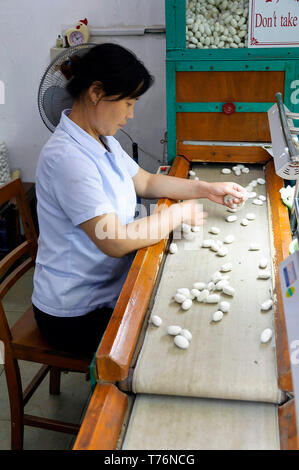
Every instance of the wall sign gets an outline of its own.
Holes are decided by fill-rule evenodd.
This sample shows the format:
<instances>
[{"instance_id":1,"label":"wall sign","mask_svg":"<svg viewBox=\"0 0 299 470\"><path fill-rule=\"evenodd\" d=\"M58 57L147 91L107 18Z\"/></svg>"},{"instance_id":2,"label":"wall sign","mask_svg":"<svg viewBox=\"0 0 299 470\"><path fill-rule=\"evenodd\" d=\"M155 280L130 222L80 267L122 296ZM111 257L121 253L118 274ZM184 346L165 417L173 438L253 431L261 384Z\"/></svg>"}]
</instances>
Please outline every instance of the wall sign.
<instances>
[{"instance_id":1,"label":"wall sign","mask_svg":"<svg viewBox=\"0 0 299 470\"><path fill-rule=\"evenodd\" d=\"M297 47L299 46L299 0L250 0L248 31L248 47Z\"/></svg>"}]
</instances>

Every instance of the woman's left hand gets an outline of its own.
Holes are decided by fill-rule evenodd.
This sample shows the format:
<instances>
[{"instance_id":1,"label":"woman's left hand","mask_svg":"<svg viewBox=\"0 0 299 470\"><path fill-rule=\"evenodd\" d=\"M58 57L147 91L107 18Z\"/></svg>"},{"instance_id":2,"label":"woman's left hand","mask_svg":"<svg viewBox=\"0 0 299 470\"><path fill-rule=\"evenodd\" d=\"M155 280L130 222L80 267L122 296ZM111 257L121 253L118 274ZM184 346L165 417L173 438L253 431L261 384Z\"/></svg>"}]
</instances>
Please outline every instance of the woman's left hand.
<instances>
[{"instance_id":1,"label":"woman's left hand","mask_svg":"<svg viewBox=\"0 0 299 470\"><path fill-rule=\"evenodd\" d=\"M209 183L207 190L207 198L214 202L225 205L224 200L225 195L229 194L235 197L235 199L232 199L227 205L231 206L234 204L239 204L245 200L246 190L240 185L236 183L232 182L216 182L214 183Z\"/></svg>"}]
</instances>

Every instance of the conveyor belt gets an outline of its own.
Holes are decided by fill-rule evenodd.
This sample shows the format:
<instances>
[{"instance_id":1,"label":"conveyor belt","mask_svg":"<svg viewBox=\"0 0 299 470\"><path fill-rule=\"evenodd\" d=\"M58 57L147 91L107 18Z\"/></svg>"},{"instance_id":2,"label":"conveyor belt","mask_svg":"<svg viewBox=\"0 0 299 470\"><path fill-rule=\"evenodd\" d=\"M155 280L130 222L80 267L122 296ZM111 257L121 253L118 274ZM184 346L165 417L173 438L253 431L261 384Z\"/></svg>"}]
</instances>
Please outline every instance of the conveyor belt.
<instances>
[{"instance_id":1,"label":"conveyor belt","mask_svg":"<svg viewBox=\"0 0 299 470\"><path fill-rule=\"evenodd\" d=\"M254 206L251 198L238 213L238 221L229 223L224 220L230 214L225 207L203 199L204 208L209 214L208 221L204 229L204 238L215 238L223 240L225 236L231 233L235 235L236 241L230 245L226 245L229 249L229 254L223 258L206 248L200 248L200 238L196 249L182 249L195 245L183 239L178 242L178 254L167 256L157 293L151 313L162 317L163 323L159 328L149 325L141 352L138 359L133 380L133 389L135 393L158 394L279 403L283 400L283 395L277 386L277 377L274 333L271 343L260 344L260 334L266 328L274 328L273 309L263 313L260 304L269 297L273 287L271 279L265 280L257 279L259 258L267 257L271 270L271 243L272 235L269 230L267 202L262 206ZM179 286L191 288L193 283L197 281L209 282L211 277L225 262L232 262L233 270L229 273L231 277L230 284L237 289L234 298L221 294L221 300L228 300L231 304L231 309L219 323L211 323L211 315L217 308L217 304L202 304L195 300L190 310L184 312L172 298ZM254 179L264 176L263 167L255 165L249 166L251 173L238 176L221 174L222 165L192 165L200 179L208 181L228 181L234 180L245 186ZM166 327L172 324L177 324L191 331L193 337L189 350L181 350L174 346L172 337L167 334ZM254 212L257 218L246 226L239 225L241 220L248 212ZM221 230L219 235L208 234L208 228L217 225ZM261 251L248 251L250 243L260 243ZM266 186L259 185L255 188L257 193L266 195Z\"/></svg>"},{"instance_id":2,"label":"conveyor belt","mask_svg":"<svg viewBox=\"0 0 299 470\"><path fill-rule=\"evenodd\" d=\"M279 449L279 435L277 415L277 405L272 404L219 400L152 395L137 395L122 449L125 450L146 450L150 449L177 450L181 449L214 450L275 450Z\"/></svg>"},{"instance_id":3,"label":"conveyor belt","mask_svg":"<svg viewBox=\"0 0 299 470\"><path fill-rule=\"evenodd\" d=\"M243 237L238 236L227 257L221 258L207 249L180 250L176 255L166 255L162 260L165 245L140 252L120 299L108 332L97 353L97 367L106 381L120 380L117 385L121 390L132 391L132 380L136 395L131 394L127 397L112 384L97 384L89 410L77 440L76 449L113 449L118 438L117 449L131 450L138 449L298 449L294 400L284 396L277 385L277 379L282 390L292 392L282 306L277 265L287 252L290 240L288 215L279 198L280 183L273 171L273 165L270 161L265 171L267 181L272 185L267 188L268 203L261 207L257 207L248 202L239 214L239 220L248 212L256 212L257 218L246 227L241 227L238 222L229 224L223 220L229 213L222 207L204 200L209 217L204 236L212 225L219 226L221 239L229 233L243 233ZM228 260L234 264L231 283L238 291L231 301L232 307L219 324L211 324L209 316L216 306L195 303L190 311L184 312L171 299L177 287L191 287L194 281L205 280ZM166 332L167 325L180 322L181 325L191 330L193 337L189 350L178 350ZM220 173L221 165L192 165L202 179L216 181L230 179ZM272 260L273 280L257 280L257 262L263 255ZM233 178L245 186L253 179L265 175L262 166L249 165L251 174ZM262 345L260 341L260 332L266 327L274 328L276 324L277 351L273 334L272 342ZM275 305L272 311L262 313L259 306L273 287ZM158 313L164 320L159 329L147 324L147 315ZM255 242L261 243L262 252L247 252L248 244ZM140 315L145 319L136 345L134 325L140 331ZM182 176L183 157L175 161L178 174ZM266 186L258 186L258 194L266 194ZM140 277L136 278L136 269L141 270ZM119 417L125 415L120 428ZM144 366L145 374L139 373ZM139 320L134 323L137 314Z\"/></svg>"}]
</instances>

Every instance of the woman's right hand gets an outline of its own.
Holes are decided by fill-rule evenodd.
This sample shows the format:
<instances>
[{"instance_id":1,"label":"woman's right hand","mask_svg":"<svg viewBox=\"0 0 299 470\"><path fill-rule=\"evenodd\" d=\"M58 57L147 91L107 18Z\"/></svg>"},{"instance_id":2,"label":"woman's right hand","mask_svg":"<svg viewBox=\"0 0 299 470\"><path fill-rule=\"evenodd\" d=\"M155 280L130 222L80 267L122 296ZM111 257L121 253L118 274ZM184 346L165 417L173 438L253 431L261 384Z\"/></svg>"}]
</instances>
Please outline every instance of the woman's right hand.
<instances>
[{"instance_id":1,"label":"woman's right hand","mask_svg":"<svg viewBox=\"0 0 299 470\"><path fill-rule=\"evenodd\" d=\"M188 200L181 203L180 204L180 205L182 209L182 223L186 223L192 226L200 226L205 224L207 216L207 212L205 212L204 213L202 204L199 204L197 200L195 199L191 199L193 200Z\"/></svg>"}]
</instances>

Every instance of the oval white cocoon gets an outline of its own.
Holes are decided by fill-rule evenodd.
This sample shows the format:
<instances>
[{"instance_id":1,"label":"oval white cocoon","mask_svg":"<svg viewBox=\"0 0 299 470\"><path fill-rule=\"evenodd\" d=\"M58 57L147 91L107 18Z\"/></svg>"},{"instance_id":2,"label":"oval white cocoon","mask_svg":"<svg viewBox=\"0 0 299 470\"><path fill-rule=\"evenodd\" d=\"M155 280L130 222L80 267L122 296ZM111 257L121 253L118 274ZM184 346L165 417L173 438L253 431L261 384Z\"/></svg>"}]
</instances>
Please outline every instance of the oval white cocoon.
<instances>
[{"instance_id":1,"label":"oval white cocoon","mask_svg":"<svg viewBox=\"0 0 299 470\"><path fill-rule=\"evenodd\" d=\"M197 298L198 301L201 302L205 302L208 297L210 294L209 290L207 289L203 289L200 293L198 297Z\"/></svg>"},{"instance_id":2,"label":"oval white cocoon","mask_svg":"<svg viewBox=\"0 0 299 470\"><path fill-rule=\"evenodd\" d=\"M221 291L223 290L224 285L228 284L228 280L224 279L223 279L219 281L218 281L216 285L216 290Z\"/></svg>"},{"instance_id":3,"label":"oval white cocoon","mask_svg":"<svg viewBox=\"0 0 299 470\"><path fill-rule=\"evenodd\" d=\"M215 312L214 312L212 316L212 318L214 322L218 322L218 321L222 320L223 316L223 312L219 310Z\"/></svg>"},{"instance_id":4,"label":"oval white cocoon","mask_svg":"<svg viewBox=\"0 0 299 470\"><path fill-rule=\"evenodd\" d=\"M191 290L191 295L195 297L197 297L200 293L200 291L198 289L194 288L192 289Z\"/></svg>"},{"instance_id":5,"label":"oval white cocoon","mask_svg":"<svg viewBox=\"0 0 299 470\"><path fill-rule=\"evenodd\" d=\"M231 194L226 194L224 197L224 203L227 204L232 200L235 199L234 196L230 195Z\"/></svg>"},{"instance_id":6,"label":"oval white cocoon","mask_svg":"<svg viewBox=\"0 0 299 470\"><path fill-rule=\"evenodd\" d=\"M256 180L258 184L264 185L265 183L265 179L261 178L259 178Z\"/></svg>"},{"instance_id":7,"label":"oval white cocoon","mask_svg":"<svg viewBox=\"0 0 299 470\"><path fill-rule=\"evenodd\" d=\"M218 252L219 250L219 246L215 241L212 245L211 243L210 249L215 252Z\"/></svg>"},{"instance_id":8,"label":"oval white cocoon","mask_svg":"<svg viewBox=\"0 0 299 470\"><path fill-rule=\"evenodd\" d=\"M231 234L231 235L226 236L224 240L224 243L228 244L232 243L235 239L234 235Z\"/></svg>"},{"instance_id":9,"label":"oval white cocoon","mask_svg":"<svg viewBox=\"0 0 299 470\"><path fill-rule=\"evenodd\" d=\"M228 295L233 296L234 296L235 292L235 290L232 286L228 285L224 285L223 288L223 292Z\"/></svg>"},{"instance_id":10,"label":"oval white cocoon","mask_svg":"<svg viewBox=\"0 0 299 470\"><path fill-rule=\"evenodd\" d=\"M174 344L178 347L182 349L187 349L189 346L189 341L183 336L179 334L174 337Z\"/></svg>"},{"instance_id":11,"label":"oval white cocoon","mask_svg":"<svg viewBox=\"0 0 299 470\"><path fill-rule=\"evenodd\" d=\"M206 283L202 282L196 282L193 284L193 288L196 289L200 290L200 291L204 289L205 289L206 285Z\"/></svg>"},{"instance_id":12,"label":"oval white cocoon","mask_svg":"<svg viewBox=\"0 0 299 470\"><path fill-rule=\"evenodd\" d=\"M237 216L235 215L230 215L232 216L228 216L226 219L227 222L233 222L237 220Z\"/></svg>"},{"instance_id":13,"label":"oval white cocoon","mask_svg":"<svg viewBox=\"0 0 299 470\"><path fill-rule=\"evenodd\" d=\"M226 263L222 265L220 269L221 272L227 272L232 270L232 263Z\"/></svg>"},{"instance_id":14,"label":"oval white cocoon","mask_svg":"<svg viewBox=\"0 0 299 470\"><path fill-rule=\"evenodd\" d=\"M213 291L215 288L215 283L212 281L208 283L207 286L207 290L209 291Z\"/></svg>"},{"instance_id":15,"label":"oval white cocoon","mask_svg":"<svg viewBox=\"0 0 299 470\"><path fill-rule=\"evenodd\" d=\"M178 293L174 296L174 299L176 302L181 304L182 303L186 300L186 296L182 295L184 294Z\"/></svg>"},{"instance_id":16,"label":"oval white cocoon","mask_svg":"<svg viewBox=\"0 0 299 470\"><path fill-rule=\"evenodd\" d=\"M214 240L206 239L207 240L203 240L202 245L202 247L206 248L210 248L212 245L213 243L214 245Z\"/></svg>"},{"instance_id":17,"label":"oval white cocoon","mask_svg":"<svg viewBox=\"0 0 299 470\"><path fill-rule=\"evenodd\" d=\"M182 225L181 223L181 228L183 232L183 233L187 234L191 232L191 226L189 224L183 223Z\"/></svg>"},{"instance_id":18,"label":"oval white cocoon","mask_svg":"<svg viewBox=\"0 0 299 470\"><path fill-rule=\"evenodd\" d=\"M220 296L217 294L212 294L208 295L208 296L206 300L206 303L218 303L220 300Z\"/></svg>"},{"instance_id":19,"label":"oval white cocoon","mask_svg":"<svg viewBox=\"0 0 299 470\"><path fill-rule=\"evenodd\" d=\"M220 230L218 227L210 227L209 232L213 234L219 234Z\"/></svg>"},{"instance_id":20,"label":"oval white cocoon","mask_svg":"<svg viewBox=\"0 0 299 470\"><path fill-rule=\"evenodd\" d=\"M192 340L192 336L191 332L187 329L182 329L182 332L181 330L180 335L184 336L189 342Z\"/></svg>"},{"instance_id":21,"label":"oval white cocoon","mask_svg":"<svg viewBox=\"0 0 299 470\"><path fill-rule=\"evenodd\" d=\"M178 288L177 291L177 293L179 293L185 296L185 297L189 297L190 295L190 290L187 288Z\"/></svg>"},{"instance_id":22,"label":"oval white cocoon","mask_svg":"<svg viewBox=\"0 0 299 470\"><path fill-rule=\"evenodd\" d=\"M261 258L259 262L259 267L262 269L266 268L268 263L268 262L267 258Z\"/></svg>"},{"instance_id":23,"label":"oval white cocoon","mask_svg":"<svg viewBox=\"0 0 299 470\"><path fill-rule=\"evenodd\" d=\"M272 330L269 328L265 329L261 334L260 339L262 343L267 343L272 337Z\"/></svg>"},{"instance_id":24,"label":"oval white cocoon","mask_svg":"<svg viewBox=\"0 0 299 470\"><path fill-rule=\"evenodd\" d=\"M272 276L271 275L270 271L260 271L258 274L258 279L268 279Z\"/></svg>"},{"instance_id":25,"label":"oval white cocoon","mask_svg":"<svg viewBox=\"0 0 299 470\"><path fill-rule=\"evenodd\" d=\"M226 247L222 247L218 250L217 255L223 257L227 255L228 253L228 249Z\"/></svg>"},{"instance_id":26,"label":"oval white cocoon","mask_svg":"<svg viewBox=\"0 0 299 470\"><path fill-rule=\"evenodd\" d=\"M162 324L162 320L159 316L155 315L153 315L150 320L151 320L151 323L156 326L158 327L159 326Z\"/></svg>"},{"instance_id":27,"label":"oval white cocoon","mask_svg":"<svg viewBox=\"0 0 299 470\"><path fill-rule=\"evenodd\" d=\"M167 333L170 335L175 336L181 333L182 329L180 326L176 325L169 325L167 329Z\"/></svg>"},{"instance_id":28,"label":"oval white cocoon","mask_svg":"<svg viewBox=\"0 0 299 470\"><path fill-rule=\"evenodd\" d=\"M272 299L270 299L265 301L264 301L261 306L261 309L264 311L268 311L273 306L273 302Z\"/></svg>"},{"instance_id":29,"label":"oval white cocoon","mask_svg":"<svg viewBox=\"0 0 299 470\"><path fill-rule=\"evenodd\" d=\"M230 303L226 301L222 301L221 303L220 301L219 308L223 313L227 313L229 311L230 307Z\"/></svg>"},{"instance_id":30,"label":"oval white cocoon","mask_svg":"<svg viewBox=\"0 0 299 470\"><path fill-rule=\"evenodd\" d=\"M175 254L177 252L178 248L176 243L171 243L169 247L169 251L171 254Z\"/></svg>"},{"instance_id":31,"label":"oval white cocoon","mask_svg":"<svg viewBox=\"0 0 299 470\"><path fill-rule=\"evenodd\" d=\"M218 271L216 272L212 275L212 279L213 283L217 283L218 281L222 280L222 274Z\"/></svg>"},{"instance_id":32,"label":"oval white cocoon","mask_svg":"<svg viewBox=\"0 0 299 470\"><path fill-rule=\"evenodd\" d=\"M192 304L192 300L190 299L186 299L181 305L183 310L187 310L191 308Z\"/></svg>"},{"instance_id":33,"label":"oval white cocoon","mask_svg":"<svg viewBox=\"0 0 299 470\"><path fill-rule=\"evenodd\" d=\"M263 201L262 201L259 199L254 199L253 202L253 204L258 205L263 205Z\"/></svg>"}]
</instances>

